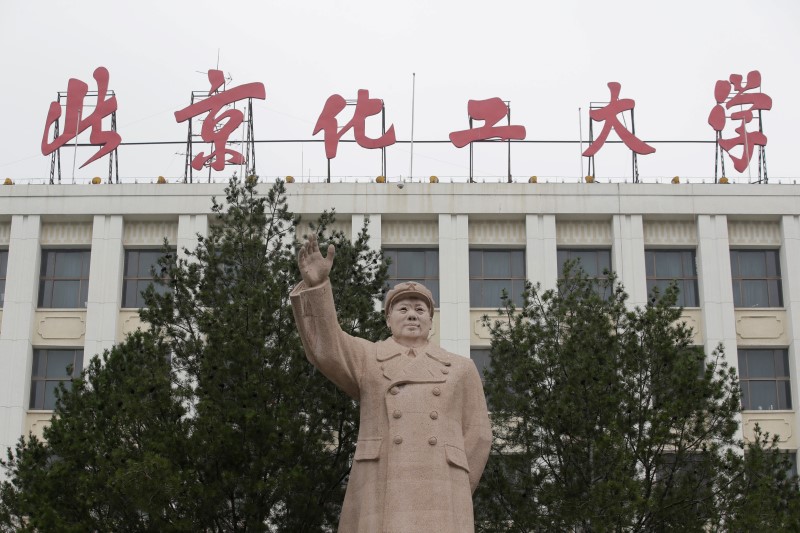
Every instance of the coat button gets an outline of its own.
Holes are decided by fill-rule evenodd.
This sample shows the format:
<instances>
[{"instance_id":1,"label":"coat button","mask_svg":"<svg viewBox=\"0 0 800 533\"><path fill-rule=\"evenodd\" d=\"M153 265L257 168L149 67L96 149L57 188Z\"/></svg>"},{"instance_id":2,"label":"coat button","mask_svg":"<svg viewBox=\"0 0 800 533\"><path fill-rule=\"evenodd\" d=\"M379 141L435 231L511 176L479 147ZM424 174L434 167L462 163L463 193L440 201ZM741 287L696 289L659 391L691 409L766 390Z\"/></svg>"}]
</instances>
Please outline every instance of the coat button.
<instances>
[{"instance_id":1,"label":"coat button","mask_svg":"<svg viewBox=\"0 0 800 533\"><path fill-rule=\"evenodd\" d=\"M449 369L445 368L442 368L441 370L442 374L449 374Z\"/></svg>"},{"instance_id":2,"label":"coat button","mask_svg":"<svg viewBox=\"0 0 800 533\"><path fill-rule=\"evenodd\" d=\"M395 444L400 444L403 442L403 438L400 436L395 436L393 440Z\"/></svg>"},{"instance_id":3,"label":"coat button","mask_svg":"<svg viewBox=\"0 0 800 533\"><path fill-rule=\"evenodd\" d=\"M402 414L403 413L399 410L394 410L393 413L393 418L397 419L401 418Z\"/></svg>"},{"instance_id":4,"label":"coat button","mask_svg":"<svg viewBox=\"0 0 800 533\"><path fill-rule=\"evenodd\" d=\"M428 439L428 441L429 445L434 446L437 444L437 438L434 436L433 436Z\"/></svg>"},{"instance_id":5,"label":"coat button","mask_svg":"<svg viewBox=\"0 0 800 533\"><path fill-rule=\"evenodd\" d=\"M438 396L441 394L441 391L439 387L434 387L432 391L433 395Z\"/></svg>"},{"instance_id":6,"label":"coat button","mask_svg":"<svg viewBox=\"0 0 800 533\"><path fill-rule=\"evenodd\" d=\"M431 411L429 417L433 420L437 420L439 416L437 411Z\"/></svg>"},{"instance_id":7,"label":"coat button","mask_svg":"<svg viewBox=\"0 0 800 533\"><path fill-rule=\"evenodd\" d=\"M389 392L393 395L397 395L400 391L398 387L397 386L393 386L390 390Z\"/></svg>"}]
</instances>

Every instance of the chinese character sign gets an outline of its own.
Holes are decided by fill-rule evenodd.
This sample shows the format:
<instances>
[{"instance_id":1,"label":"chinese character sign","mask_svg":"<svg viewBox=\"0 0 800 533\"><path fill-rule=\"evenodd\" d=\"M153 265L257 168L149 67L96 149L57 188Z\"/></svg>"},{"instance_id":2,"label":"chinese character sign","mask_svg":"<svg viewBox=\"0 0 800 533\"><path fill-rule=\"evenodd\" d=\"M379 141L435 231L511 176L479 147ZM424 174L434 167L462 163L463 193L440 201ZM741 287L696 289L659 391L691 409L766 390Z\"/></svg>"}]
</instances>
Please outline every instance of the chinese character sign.
<instances>
[{"instance_id":1,"label":"chinese character sign","mask_svg":"<svg viewBox=\"0 0 800 533\"><path fill-rule=\"evenodd\" d=\"M248 109L252 109L252 99L264 100L266 96L264 84L255 82L227 88L223 71L212 69L207 72L209 92L194 93L190 105L173 113L178 124L188 121L190 131L186 171L207 167L221 172L227 166L245 163L246 156L228 146L230 136L244 124L249 112L236 109L235 102L247 100ZM58 150L89 130L90 144L99 149L79 167L84 167L100 158L110 154L109 174L122 139L116 131L117 98L109 87L109 71L100 65L92 73L98 90L90 92L88 83L74 78L69 79L67 91L58 93L58 100L50 103L41 144L42 155L52 155L51 182L57 157L60 180L60 159ZM724 157L719 157L723 151L728 153L737 172L747 171L755 151L766 178L766 163L763 157L767 139L761 128L761 111L772 110L772 98L761 91L762 77L757 69L745 75L731 74L727 79L717 81L714 90L715 103L708 116L708 123L716 133L715 150L724 172ZM355 142L362 148L383 149L397 142L393 123L386 129L384 120L381 134L371 137L366 133L368 118L385 114L384 100L370 97L368 90L359 88L356 100L347 100L337 93L327 97L313 130L314 137L322 131L330 178L330 160L336 157L339 142L352 129ZM636 156L651 154L657 150L637 137L633 121L634 99L620 97L622 84L609 81L610 101L592 105L590 112L590 144L581 155L591 158L599 152L613 131L632 153L635 178L639 179ZM510 102L495 97L481 100L468 100L469 128L449 132L449 142L458 149L474 142L493 139L505 141L526 139L526 127L511 124ZM191 144L194 117L201 119L200 138L211 146L210 152L194 155ZM252 120L247 122L248 150L254 146ZM355 106L350 120L340 116L349 105ZM384 156L382 174L386 174ZM590 173L595 162L590 159ZM630 126L624 121L629 115ZM509 181L511 175L509 154Z\"/></svg>"},{"instance_id":2,"label":"chinese character sign","mask_svg":"<svg viewBox=\"0 0 800 533\"><path fill-rule=\"evenodd\" d=\"M204 113L209 113L202 123L201 134L202 141L214 144L212 151L208 154L201 152L193 158L191 165L196 171L207 165L218 171L223 170L226 163L235 165L244 163L244 158L241 153L226 147L230 135L242 124L244 117L242 111L232 108L220 113L224 107L237 101L249 98L266 99L265 85L257 82L249 83L226 90L218 90L224 85L224 75L222 71L212 69L208 71L208 79L210 83L208 98L204 99L174 113L177 123L183 122Z\"/></svg>"},{"instance_id":3,"label":"chinese character sign","mask_svg":"<svg viewBox=\"0 0 800 533\"><path fill-rule=\"evenodd\" d=\"M62 114L61 105L58 101L51 102L47 117L41 145L42 155L49 155L74 139L82 132L90 128L90 144L102 146L94 155L81 165L80 169L115 150L121 144L121 136L114 131L102 130L102 120L117 111L117 101L115 96L107 98L109 78L109 73L107 69L101 66L94 71L93 76L97 84L97 101L93 112L84 118L83 113L84 102L88 92L88 86L85 82L73 78L69 80L68 85L66 104L66 112L63 131L52 142L48 141L52 127L57 124Z\"/></svg>"},{"instance_id":4,"label":"chinese character sign","mask_svg":"<svg viewBox=\"0 0 800 533\"><path fill-rule=\"evenodd\" d=\"M326 156L329 160L336 157L339 141L344 134L352 128L356 142L361 147L371 149L388 147L396 142L395 130L393 124L384 134L377 138L369 138L365 132L367 118L378 114L383 108L383 100L375 98L369 98L369 90L360 89L358 93L355 109L352 119L339 130L337 116L347 105L346 100L338 94L331 95L327 100L313 130L313 136L323 130Z\"/></svg>"},{"instance_id":5,"label":"chinese character sign","mask_svg":"<svg viewBox=\"0 0 800 533\"><path fill-rule=\"evenodd\" d=\"M772 109L772 99L766 94L760 92L750 92L761 88L761 76L759 71L752 71L748 73L746 83L742 85L742 76L737 74L730 75L729 80L720 80L716 82L714 91L716 103L709 116L708 123L717 133L719 147L729 154L737 171L742 172L747 169L755 146L764 147L767 143L767 137L760 131L748 131L747 126L753 119L754 111L768 110ZM740 121L739 126L734 130L738 135L734 137L723 139L722 134L727 122L726 110L739 106L738 110L731 113L729 118L734 121ZM742 146L742 157L735 157L730 151L738 146Z\"/></svg>"},{"instance_id":6,"label":"chinese character sign","mask_svg":"<svg viewBox=\"0 0 800 533\"><path fill-rule=\"evenodd\" d=\"M619 99L621 84L617 82L611 82L607 84L610 90L610 100L607 106L590 111L590 118L595 121L604 123L601 133L583 153L584 157L593 157L604 144L612 129L616 132L625 145L637 154L645 155L653 153L655 149L639 139L621 123L617 116L626 111L632 111L635 106L635 101L631 99Z\"/></svg>"},{"instance_id":7,"label":"chinese character sign","mask_svg":"<svg viewBox=\"0 0 800 533\"><path fill-rule=\"evenodd\" d=\"M468 114L471 119L484 121L484 125L476 128L451 132L449 138L454 146L461 148L474 141L495 138L503 140L515 139L520 140L525 139L526 131L524 126L518 125L497 126L498 122L508 115L508 106L498 97L482 100L468 100Z\"/></svg>"}]
</instances>

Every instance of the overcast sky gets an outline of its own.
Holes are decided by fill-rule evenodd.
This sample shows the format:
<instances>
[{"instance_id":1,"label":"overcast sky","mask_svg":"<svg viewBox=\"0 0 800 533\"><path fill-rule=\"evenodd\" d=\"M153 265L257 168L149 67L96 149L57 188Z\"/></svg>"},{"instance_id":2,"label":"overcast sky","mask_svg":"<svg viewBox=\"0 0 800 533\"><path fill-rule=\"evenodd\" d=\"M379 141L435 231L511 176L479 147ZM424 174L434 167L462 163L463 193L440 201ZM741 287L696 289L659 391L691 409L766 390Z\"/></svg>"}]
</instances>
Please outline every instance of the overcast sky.
<instances>
[{"instance_id":1,"label":"overcast sky","mask_svg":"<svg viewBox=\"0 0 800 533\"><path fill-rule=\"evenodd\" d=\"M763 113L769 179L798 177L794 164L800 141L800 3L795 0L749 2L728 0L589 2L493 2L466 0L342 1L270 1L140 0L136 2L4 0L0 6L0 73L4 123L0 133L0 178L11 177L19 182L47 180L51 161L39 151L48 107L71 78L80 78L96 90L92 72L105 65L118 100L117 129L124 142L185 141L186 123L178 124L172 113L188 105L192 90L208 90L206 71L217 66L233 78L232 86L258 81L266 86L267 99L255 103L254 119L256 139L318 139L311 132L326 100L334 92L353 100L360 88L385 101L387 126L394 123L398 141L411 139L412 73L416 73L414 140L447 140L450 132L468 127L467 101L499 97L511 101L512 123L525 126L528 140L578 141L580 107L584 141L588 140L588 103L609 100L608 81L622 83L621 98L635 99L636 136L646 141L715 139L706 118L714 104L714 82L757 69L762 73L762 90L773 99L773 109ZM572 182L588 171L577 144L536 144L512 146L512 173L520 181L531 175ZM656 153L638 158L642 181L667 180L673 176L713 178L714 145L653 143ZM290 175L318 181L327 172L323 144L257 144L257 173L269 177ZM148 181L161 174L172 179L183 177L185 145L164 145L153 147L125 146L119 147L120 178ZM419 143L414 146L413 178L465 179L469 171L469 148ZM331 167L335 179L373 178L381 172L380 152L342 143ZM598 178L631 178L630 152L621 144L606 144L595 157ZM475 176L486 180L506 175L506 146L481 144L474 147ZM410 145L399 143L387 149L387 174L390 179L409 178ZM77 169L96 149L78 149L75 174L77 181L107 175L108 158ZM74 149L62 149L62 180L72 181ZM380 123L373 117L367 124L367 135L378 136ZM727 159L727 176L746 181L749 173L736 173ZM340 116L340 125L349 119L352 106ZM214 176L228 176L232 167ZM88 142L88 130L79 140Z\"/></svg>"}]
</instances>

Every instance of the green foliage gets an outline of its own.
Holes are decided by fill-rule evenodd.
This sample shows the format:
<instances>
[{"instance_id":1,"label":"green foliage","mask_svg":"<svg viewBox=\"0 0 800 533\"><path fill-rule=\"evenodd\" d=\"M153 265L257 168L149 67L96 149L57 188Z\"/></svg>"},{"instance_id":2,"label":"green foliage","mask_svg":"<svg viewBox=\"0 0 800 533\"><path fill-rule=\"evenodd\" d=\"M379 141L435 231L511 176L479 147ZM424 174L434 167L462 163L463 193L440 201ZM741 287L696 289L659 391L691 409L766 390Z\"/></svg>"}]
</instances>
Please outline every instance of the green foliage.
<instances>
[{"instance_id":1,"label":"green foliage","mask_svg":"<svg viewBox=\"0 0 800 533\"><path fill-rule=\"evenodd\" d=\"M692 334L679 319L682 310L676 306L677 289L671 286L662 297L654 293L647 307L631 309L625 293L612 274L599 281L589 279L583 271L567 264L557 290L544 291L528 285L522 308L516 309L507 299L502 319L489 324L492 334L492 359L485 386L493 421L495 445L477 496L476 524L485 531L698 531L733 520L733 479L753 479L736 477L746 463L758 471L749 449L745 463L737 463L739 443L735 440L739 405L738 383L734 370L728 367L721 346L705 360L702 349L693 345ZM765 488L765 496L777 497Z\"/></svg>"},{"instance_id":2,"label":"green foliage","mask_svg":"<svg viewBox=\"0 0 800 533\"><path fill-rule=\"evenodd\" d=\"M46 444L32 437L22 440L6 463L11 479L0 490L0 527L37 531L318 531L335 529L357 436L358 407L307 362L292 316L289 293L300 277L295 260L297 218L288 211L284 184L279 181L263 196L257 195L255 179L241 182L234 178L227 187L225 203L212 202L215 219L194 250L185 250L184 257L166 257L160 265L157 282L165 272L170 291L147 289L141 317L151 329L134 335L99 358L95 357L70 392L62 389L52 425L45 432ZM330 242L336 246L336 261L331 276L343 329L373 339L386 338L386 325L372 303L382 292L387 273L380 252L369 251L366 224L355 242L329 228L335 215L326 212L313 227L324 250Z\"/></svg>"},{"instance_id":3,"label":"green foliage","mask_svg":"<svg viewBox=\"0 0 800 533\"><path fill-rule=\"evenodd\" d=\"M788 453L783 452L777 448L778 436L771 436L756 425L754 439L746 444L743 455L731 453L728 473L730 486L727 494L729 501L725 502L729 510L725 530L745 533L755 531L800 531L800 488L796 474L791 472L792 464Z\"/></svg>"},{"instance_id":4,"label":"green foliage","mask_svg":"<svg viewBox=\"0 0 800 533\"><path fill-rule=\"evenodd\" d=\"M183 408L172 393L169 364L169 347L150 333L137 332L100 357L94 357L80 378L73 380L71 392L61 388L56 413L49 428L45 430L46 443L32 437L20 440L13 455L9 450L7 465L13 477L0 488L0 529L11 531L158 531L190 528L185 511L173 507L172 502L183 498L184 488L192 475L183 440L188 426Z\"/></svg>"}]
</instances>

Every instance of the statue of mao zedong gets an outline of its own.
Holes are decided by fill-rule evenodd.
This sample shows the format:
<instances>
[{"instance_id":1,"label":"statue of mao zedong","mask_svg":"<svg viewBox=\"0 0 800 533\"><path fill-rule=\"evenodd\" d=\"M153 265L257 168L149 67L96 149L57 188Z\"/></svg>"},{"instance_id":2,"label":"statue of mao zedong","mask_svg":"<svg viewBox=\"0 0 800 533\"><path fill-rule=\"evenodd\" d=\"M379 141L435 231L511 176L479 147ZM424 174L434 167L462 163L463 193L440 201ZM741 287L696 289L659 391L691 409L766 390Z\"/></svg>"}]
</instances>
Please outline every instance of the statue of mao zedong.
<instances>
[{"instance_id":1,"label":"statue of mao zedong","mask_svg":"<svg viewBox=\"0 0 800 533\"><path fill-rule=\"evenodd\" d=\"M470 359L448 352L427 342L434 312L432 293L422 285L410 282L399 284L386 295L385 314L393 337L376 343L348 335L341 330L337 319L329 277L335 251L331 244L325 257L321 254L316 238L312 234L300 250L298 260L303 279L291 293L292 306L307 358L331 381L360 404L360 431L339 525L339 533L462 533L474 531L472 497L488 459L492 436L484 394L479 373Z\"/></svg>"}]
</instances>

